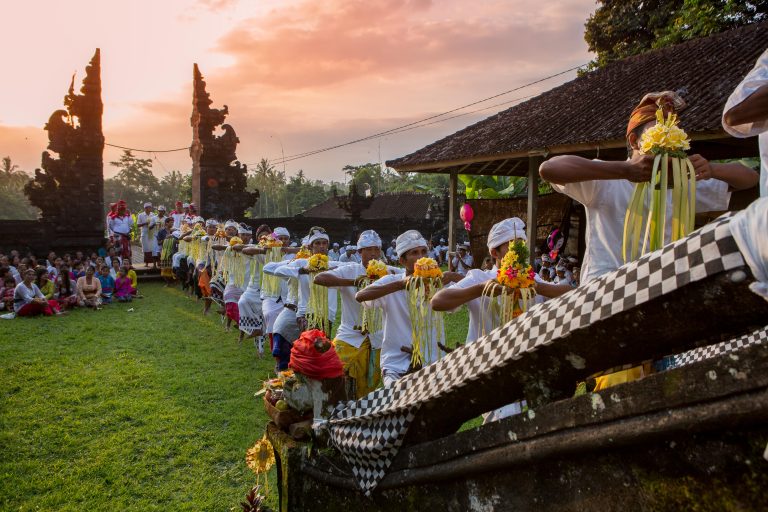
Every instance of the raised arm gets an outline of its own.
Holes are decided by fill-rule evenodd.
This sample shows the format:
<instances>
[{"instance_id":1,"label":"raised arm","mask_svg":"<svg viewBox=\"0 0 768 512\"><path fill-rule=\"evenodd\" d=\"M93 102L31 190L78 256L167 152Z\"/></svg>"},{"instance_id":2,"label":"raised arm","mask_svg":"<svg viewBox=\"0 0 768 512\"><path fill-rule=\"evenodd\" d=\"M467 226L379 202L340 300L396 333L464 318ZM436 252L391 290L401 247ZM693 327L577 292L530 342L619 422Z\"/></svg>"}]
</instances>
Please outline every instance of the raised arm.
<instances>
[{"instance_id":1,"label":"raised arm","mask_svg":"<svg viewBox=\"0 0 768 512\"><path fill-rule=\"evenodd\" d=\"M553 284L540 281L536 281L534 285L537 294L541 295L548 298L554 298L573 290L575 288L569 284Z\"/></svg>"},{"instance_id":2,"label":"raised arm","mask_svg":"<svg viewBox=\"0 0 768 512\"><path fill-rule=\"evenodd\" d=\"M291 264L291 262L274 262L266 265L263 269L264 273L285 279L298 279L299 275L299 271L301 267Z\"/></svg>"},{"instance_id":3,"label":"raised arm","mask_svg":"<svg viewBox=\"0 0 768 512\"><path fill-rule=\"evenodd\" d=\"M263 254L266 252L266 248L260 247L254 245L250 245L248 246L244 246L242 250L242 253L249 256L253 256L259 254Z\"/></svg>"},{"instance_id":4,"label":"raised arm","mask_svg":"<svg viewBox=\"0 0 768 512\"><path fill-rule=\"evenodd\" d=\"M697 180L713 178L723 181L729 185L730 190L742 190L751 188L758 184L759 178L759 174L751 169L737 162L721 163L716 163L710 162L700 155L696 154L689 157L696 173Z\"/></svg>"},{"instance_id":5,"label":"raised arm","mask_svg":"<svg viewBox=\"0 0 768 512\"><path fill-rule=\"evenodd\" d=\"M451 311L472 300L480 297L487 283L479 283L466 287L461 287L455 286L441 289L432 298L430 303L434 311Z\"/></svg>"},{"instance_id":6,"label":"raised arm","mask_svg":"<svg viewBox=\"0 0 768 512\"><path fill-rule=\"evenodd\" d=\"M382 285L376 284L367 287L357 292L355 299L359 302L364 302L371 301L398 291L405 289L406 280L396 280Z\"/></svg>"},{"instance_id":7,"label":"raised arm","mask_svg":"<svg viewBox=\"0 0 768 512\"><path fill-rule=\"evenodd\" d=\"M313 282L318 285L328 287L339 287L356 286L357 279L351 279L343 278L330 271L325 271L315 275Z\"/></svg>"},{"instance_id":8,"label":"raised arm","mask_svg":"<svg viewBox=\"0 0 768 512\"><path fill-rule=\"evenodd\" d=\"M546 181L561 185L578 182L594 180L623 179L635 182L649 181L651 177L654 156L637 154L627 161L607 161L593 160L573 155L556 156L542 163L539 169L540 176Z\"/></svg>"},{"instance_id":9,"label":"raised arm","mask_svg":"<svg viewBox=\"0 0 768 512\"><path fill-rule=\"evenodd\" d=\"M724 121L730 126L737 126L750 123L764 122L768 117L768 84L762 86L749 96L738 104L733 107L724 114Z\"/></svg>"}]
</instances>

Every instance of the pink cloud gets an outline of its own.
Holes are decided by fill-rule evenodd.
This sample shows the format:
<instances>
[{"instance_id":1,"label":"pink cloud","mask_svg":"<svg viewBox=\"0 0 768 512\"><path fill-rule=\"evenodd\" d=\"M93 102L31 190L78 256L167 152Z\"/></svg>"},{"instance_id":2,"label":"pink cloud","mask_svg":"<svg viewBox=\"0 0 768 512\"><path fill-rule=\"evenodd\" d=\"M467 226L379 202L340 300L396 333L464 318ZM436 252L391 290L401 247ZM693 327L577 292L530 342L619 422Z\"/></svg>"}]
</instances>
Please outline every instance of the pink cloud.
<instances>
[{"instance_id":1,"label":"pink cloud","mask_svg":"<svg viewBox=\"0 0 768 512\"><path fill-rule=\"evenodd\" d=\"M510 66L551 57L556 47L563 57L583 52L583 48L573 48L573 37L583 31L583 20L576 23L552 13L533 19L517 16L510 10L498 17L499 6L491 4L487 9L480 3L473 7L470 15L446 17L441 16L442 5L425 0L334 0L322 3L307 1L297 5L274 10L262 17L244 20L218 42L218 50L235 58L236 63L228 72L228 81L239 81L292 89L325 86L366 77L385 77L397 74L427 73L441 68L461 67L468 73L477 72L489 66Z\"/></svg>"}]
</instances>

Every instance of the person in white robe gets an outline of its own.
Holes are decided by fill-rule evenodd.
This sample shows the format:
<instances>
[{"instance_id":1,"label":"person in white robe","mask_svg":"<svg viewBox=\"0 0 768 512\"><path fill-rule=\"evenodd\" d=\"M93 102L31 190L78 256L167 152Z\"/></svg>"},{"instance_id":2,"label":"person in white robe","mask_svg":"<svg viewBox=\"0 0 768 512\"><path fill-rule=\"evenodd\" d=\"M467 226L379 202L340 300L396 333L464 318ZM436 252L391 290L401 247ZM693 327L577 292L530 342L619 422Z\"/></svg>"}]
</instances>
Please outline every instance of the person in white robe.
<instances>
[{"instance_id":1,"label":"person in white robe","mask_svg":"<svg viewBox=\"0 0 768 512\"><path fill-rule=\"evenodd\" d=\"M743 138L754 136L758 136L761 166L760 177L760 197L768 197L768 49L760 57L753 68L732 93L725 105L722 118L723 128L734 137Z\"/></svg>"}]
</instances>

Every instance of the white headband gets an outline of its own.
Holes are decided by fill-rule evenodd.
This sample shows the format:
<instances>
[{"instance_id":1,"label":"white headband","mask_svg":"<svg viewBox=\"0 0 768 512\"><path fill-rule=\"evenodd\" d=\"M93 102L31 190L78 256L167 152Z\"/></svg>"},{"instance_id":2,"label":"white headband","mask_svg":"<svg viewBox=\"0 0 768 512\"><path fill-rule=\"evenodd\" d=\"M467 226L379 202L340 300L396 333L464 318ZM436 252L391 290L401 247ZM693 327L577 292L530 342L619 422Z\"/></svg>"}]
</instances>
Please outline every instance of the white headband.
<instances>
[{"instance_id":1,"label":"white headband","mask_svg":"<svg viewBox=\"0 0 768 512\"><path fill-rule=\"evenodd\" d=\"M412 249L419 247L427 247L427 242L417 230L409 230L398 236L396 240L396 251L398 258L402 257L407 252Z\"/></svg>"},{"instance_id":2,"label":"white headband","mask_svg":"<svg viewBox=\"0 0 768 512\"><path fill-rule=\"evenodd\" d=\"M276 236L281 236L290 237L290 234L286 227L278 227L274 229L273 234Z\"/></svg>"},{"instance_id":3,"label":"white headband","mask_svg":"<svg viewBox=\"0 0 768 512\"><path fill-rule=\"evenodd\" d=\"M381 248L382 244L381 238L379 236L374 230L366 230L361 233L358 240L357 244L357 248L361 249L371 247L377 247Z\"/></svg>"},{"instance_id":4,"label":"white headband","mask_svg":"<svg viewBox=\"0 0 768 512\"><path fill-rule=\"evenodd\" d=\"M329 241L329 237L325 232L317 231L313 231L309 236L307 245L311 245L314 241L319 240L324 240Z\"/></svg>"},{"instance_id":5,"label":"white headband","mask_svg":"<svg viewBox=\"0 0 768 512\"><path fill-rule=\"evenodd\" d=\"M512 217L504 220L493 225L488 235L487 244L489 250L494 249L506 243L519 238L527 241L525 229L525 224L519 217Z\"/></svg>"}]
</instances>

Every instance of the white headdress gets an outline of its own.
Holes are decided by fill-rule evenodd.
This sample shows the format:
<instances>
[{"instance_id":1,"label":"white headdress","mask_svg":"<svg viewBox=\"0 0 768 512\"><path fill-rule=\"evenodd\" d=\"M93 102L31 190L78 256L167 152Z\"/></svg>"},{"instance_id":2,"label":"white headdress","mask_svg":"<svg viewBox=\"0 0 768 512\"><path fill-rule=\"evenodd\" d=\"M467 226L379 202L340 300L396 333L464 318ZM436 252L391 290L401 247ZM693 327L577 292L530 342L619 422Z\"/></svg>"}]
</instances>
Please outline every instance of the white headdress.
<instances>
[{"instance_id":1,"label":"white headdress","mask_svg":"<svg viewBox=\"0 0 768 512\"><path fill-rule=\"evenodd\" d=\"M408 230L397 237L396 242L396 252L399 259L401 257L407 252L412 249L419 247L427 247L427 242L417 230Z\"/></svg>"},{"instance_id":2,"label":"white headdress","mask_svg":"<svg viewBox=\"0 0 768 512\"><path fill-rule=\"evenodd\" d=\"M290 237L290 234L286 227L276 227L272 233L276 236L281 236Z\"/></svg>"},{"instance_id":3,"label":"white headdress","mask_svg":"<svg viewBox=\"0 0 768 512\"><path fill-rule=\"evenodd\" d=\"M527 241L525 228L525 224L519 217L512 217L499 222L493 225L488 235L487 244L489 250L494 249L508 242L519 238Z\"/></svg>"},{"instance_id":4,"label":"white headdress","mask_svg":"<svg viewBox=\"0 0 768 512\"><path fill-rule=\"evenodd\" d=\"M361 249L369 247L377 247L381 248L382 244L381 238L379 236L374 230L366 230L361 233L358 240L357 244L357 248Z\"/></svg>"}]
</instances>

